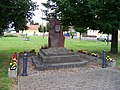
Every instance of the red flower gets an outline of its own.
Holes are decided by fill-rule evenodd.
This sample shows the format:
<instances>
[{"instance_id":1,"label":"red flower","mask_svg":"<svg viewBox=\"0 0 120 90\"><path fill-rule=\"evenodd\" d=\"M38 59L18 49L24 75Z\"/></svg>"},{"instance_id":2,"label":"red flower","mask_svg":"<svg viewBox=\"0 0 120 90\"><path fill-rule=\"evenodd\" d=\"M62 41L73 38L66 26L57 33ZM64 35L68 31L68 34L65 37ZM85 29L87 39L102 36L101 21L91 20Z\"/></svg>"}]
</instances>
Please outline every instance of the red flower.
<instances>
[{"instance_id":1,"label":"red flower","mask_svg":"<svg viewBox=\"0 0 120 90\"><path fill-rule=\"evenodd\" d=\"M14 54L12 57L12 61L14 58L17 58L16 54L15 56Z\"/></svg>"},{"instance_id":2,"label":"red flower","mask_svg":"<svg viewBox=\"0 0 120 90\"><path fill-rule=\"evenodd\" d=\"M34 51L30 50L30 53Z\"/></svg>"}]
</instances>

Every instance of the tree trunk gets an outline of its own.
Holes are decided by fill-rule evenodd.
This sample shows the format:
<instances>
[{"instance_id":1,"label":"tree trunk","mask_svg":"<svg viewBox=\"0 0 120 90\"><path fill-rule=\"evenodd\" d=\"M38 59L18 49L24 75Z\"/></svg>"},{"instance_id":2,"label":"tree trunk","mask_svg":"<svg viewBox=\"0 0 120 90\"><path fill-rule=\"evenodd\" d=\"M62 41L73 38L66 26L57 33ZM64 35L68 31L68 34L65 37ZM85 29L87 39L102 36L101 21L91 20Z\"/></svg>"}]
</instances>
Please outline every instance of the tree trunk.
<instances>
[{"instance_id":1,"label":"tree trunk","mask_svg":"<svg viewBox=\"0 0 120 90\"><path fill-rule=\"evenodd\" d=\"M110 53L114 54L118 53L118 30L112 30L112 37L111 48Z\"/></svg>"},{"instance_id":2,"label":"tree trunk","mask_svg":"<svg viewBox=\"0 0 120 90\"><path fill-rule=\"evenodd\" d=\"M22 34L21 34L23 37L23 31L22 29Z\"/></svg>"},{"instance_id":3,"label":"tree trunk","mask_svg":"<svg viewBox=\"0 0 120 90\"><path fill-rule=\"evenodd\" d=\"M81 32L79 32L80 35L79 40L81 40Z\"/></svg>"},{"instance_id":4,"label":"tree trunk","mask_svg":"<svg viewBox=\"0 0 120 90\"><path fill-rule=\"evenodd\" d=\"M73 39L74 36L72 34L71 38Z\"/></svg>"},{"instance_id":5,"label":"tree trunk","mask_svg":"<svg viewBox=\"0 0 120 90\"><path fill-rule=\"evenodd\" d=\"M5 34L2 32L0 32L0 36L3 36Z\"/></svg>"},{"instance_id":6,"label":"tree trunk","mask_svg":"<svg viewBox=\"0 0 120 90\"><path fill-rule=\"evenodd\" d=\"M43 33L43 39L44 37L44 31Z\"/></svg>"},{"instance_id":7,"label":"tree trunk","mask_svg":"<svg viewBox=\"0 0 120 90\"><path fill-rule=\"evenodd\" d=\"M107 36L108 34L107 38L106 42L107 40L107 45L109 45L109 40L110 42L109 35L108 33Z\"/></svg>"},{"instance_id":8,"label":"tree trunk","mask_svg":"<svg viewBox=\"0 0 120 90\"><path fill-rule=\"evenodd\" d=\"M3 36L4 34L2 29L0 27L0 36Z\"/></svg>"},{"instance_id":9,"label":"tree trunk","mask_svg":"<svg viewBox=\"0 0 120 90\"><path fill-rule=\"evenodd\" d=\"M15 30L18 34L19 33L19 29L17 28L15 28Z\"/></svg>"}]
</instances>

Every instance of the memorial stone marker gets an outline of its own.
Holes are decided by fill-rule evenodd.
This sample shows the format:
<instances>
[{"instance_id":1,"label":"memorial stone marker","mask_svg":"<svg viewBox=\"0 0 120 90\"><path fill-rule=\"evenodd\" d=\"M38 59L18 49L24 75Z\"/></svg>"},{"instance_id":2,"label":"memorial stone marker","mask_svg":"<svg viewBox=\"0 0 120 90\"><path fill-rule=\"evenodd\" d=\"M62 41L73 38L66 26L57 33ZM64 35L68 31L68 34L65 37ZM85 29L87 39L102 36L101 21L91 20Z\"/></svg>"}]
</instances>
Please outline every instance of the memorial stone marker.
<instances>
[{"instance_id":1,"label":"memorial stone marker","mask_svg":"<svg viewBox=\"0 0 120 90\"><path fill-rule=\"evenodd\" d=\"M37 68L42 69L48 69L58 67L69 66L73 65L73 66L79 63L81 60L79 55L64 48L64 42L65 38L62 31L61 26L61 22L57 19L53 17L52 18L51 17L49 21L50 23L49 33L48 42L48 48L46 49L40 49L40 51L39 51L37 56L35 57L33 57L33 61Z\"/></svg>"},{"instance_id":2,"label":"memorial stone marker","mask_svg":"<svg viewBox=\"0 0 120 90\"><path fill-rule=\"evenodd\" d=\"M56 47L64 47L64 42L65 36L64 38L63 33L61 29L61 22L57 19L53 17L52 18L51 17L49 21L50 23L49 33L48 42L48 46L49 48Z\"/></svg>"}]
</instances>

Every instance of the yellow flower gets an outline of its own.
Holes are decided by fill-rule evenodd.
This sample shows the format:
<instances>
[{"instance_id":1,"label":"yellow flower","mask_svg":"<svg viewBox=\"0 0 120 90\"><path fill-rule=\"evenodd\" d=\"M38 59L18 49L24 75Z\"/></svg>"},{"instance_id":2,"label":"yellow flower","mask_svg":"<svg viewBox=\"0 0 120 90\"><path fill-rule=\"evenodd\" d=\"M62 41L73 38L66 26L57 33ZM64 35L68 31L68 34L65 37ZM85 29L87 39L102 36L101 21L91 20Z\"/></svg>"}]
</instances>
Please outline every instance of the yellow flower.
<instances>
[{"instance_id":1,"label":"yellow flower","mask_svg":"<svg viewBox=\"0 0 120 90\"><path fill-rule=\"evenodd\" d=\"M17 62L14 62L15 65L17 65Z\"/></svg>"},{"instance_id":2,"label":"yellow flower","mask_svg":"<svg viewBox=\"0 0 120 90\"><path fill-rule=\"evenodd\" d=\"M110 58L110 56L107 56L107 58Z\"/></svg>"},{"instance_id":3,"label":"yellow flower","mask_svg":"<svg viewBox=\"0 0 120 90\"><path fill-rule=\"evenodd\" d=\"M95 53L91 53L91 55L95 55Z\"/></svg>"},{"instance_id":4,"label":"yellow flower","mask_svg":"<svg viewBox=\"0 0 120 90\"><path fill-rule=\"evenodd\" d=\"M12 63L9 64L12 65Z\"/></svg>"}]
</instances>

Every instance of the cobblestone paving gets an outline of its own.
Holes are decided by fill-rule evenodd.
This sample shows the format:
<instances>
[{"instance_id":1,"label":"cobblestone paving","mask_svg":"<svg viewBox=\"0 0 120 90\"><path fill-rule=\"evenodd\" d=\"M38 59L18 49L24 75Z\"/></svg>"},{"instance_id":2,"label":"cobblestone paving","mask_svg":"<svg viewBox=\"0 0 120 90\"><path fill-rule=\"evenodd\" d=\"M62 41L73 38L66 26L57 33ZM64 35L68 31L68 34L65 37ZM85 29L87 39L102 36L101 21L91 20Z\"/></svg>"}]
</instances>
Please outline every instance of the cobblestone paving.
<instances>
[{"instance_id":1,"label":"cobblestone paving","mask_svg":"<svg viewBox=\"0 0 120 90\"><path fill-rule=\"evenodd\" d=\"M116 69L112 68L104 68L104 69L99 66L89 65L85 67L74 68L64 69L53 70L39 71L35 70L33 65L31 64L33 63L28 62L28 76L24 77L20 76L18 78L18 90L120 90L120 71Z\"/></svg>"}]
</instances>

